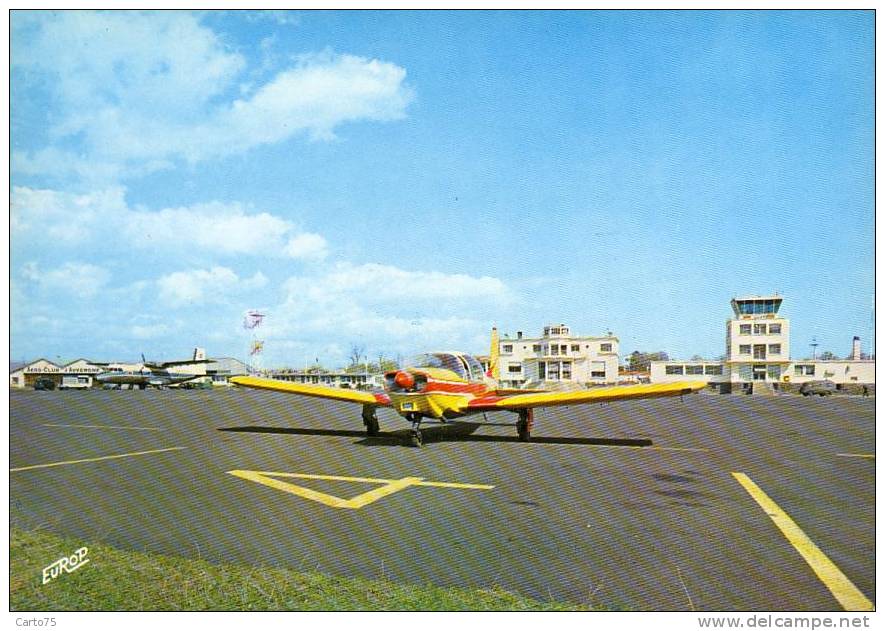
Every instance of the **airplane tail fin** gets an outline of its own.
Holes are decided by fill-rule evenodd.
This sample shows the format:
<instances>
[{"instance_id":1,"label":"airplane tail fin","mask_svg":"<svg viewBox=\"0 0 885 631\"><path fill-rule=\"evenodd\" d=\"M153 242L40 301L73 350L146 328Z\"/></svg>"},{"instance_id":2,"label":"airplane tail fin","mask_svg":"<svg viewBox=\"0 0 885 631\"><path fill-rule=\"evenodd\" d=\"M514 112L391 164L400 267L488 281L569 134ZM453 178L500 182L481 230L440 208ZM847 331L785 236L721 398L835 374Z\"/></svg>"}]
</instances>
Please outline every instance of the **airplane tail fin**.
<instances>
[{"instance_id":1,"label":"airplane tail fin","mask_svg":"<svg viewBox=\"0 0 885 631\"><path fill-rule=\"evenodd\" d=\"M196 347L193 353L193 360L206 360L206 353L204 348Z\"/></svg>"},{"instance_id":2,"label":"airplane tail fin","mask_svg":"<svg viewBox=\"0 0 885 631\"><path fill-rule=\"evenodd\" d=\"M499 358L499 341L497 328L493 326L491 336L491 342L489 360L489 369L487 373L488 376L496 380L500 379Z\"/></svg>"}]
</instances>

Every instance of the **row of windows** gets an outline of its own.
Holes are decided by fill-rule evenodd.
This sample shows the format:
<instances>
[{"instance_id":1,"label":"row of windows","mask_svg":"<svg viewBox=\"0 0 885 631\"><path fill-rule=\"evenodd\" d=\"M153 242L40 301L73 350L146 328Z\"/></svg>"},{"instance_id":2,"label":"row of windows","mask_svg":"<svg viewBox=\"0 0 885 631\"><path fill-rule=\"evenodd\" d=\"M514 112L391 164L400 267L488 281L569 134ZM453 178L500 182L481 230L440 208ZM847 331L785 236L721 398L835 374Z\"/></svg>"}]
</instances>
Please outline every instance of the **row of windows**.
<instances>
[{"instance_id":1,"label":"row of windows","mask_svg":"<svg viewBox=\"0 0 885 631\"><path fill-rule=\"evenodd\" d=\"M550 380L558 379L560 372L560 363L562 368L561 372L562 380L571 379L572 369L572 362L539 362L539 378L543 380L545 379ZM508 364L507 369L507 373L511 375L517 375L522 373L522 364ZM605 378L606 372L604 368L601 370L592 370L590 374L591 378ZM556 375L555 378L550 375Z\"/></svg>"},{"instance_id":2,"label":"row of windows","mask_svg":"<svg viewBox=\"0 0 885 631\"><path fill-rule=\"evenodd\" d=\"M739 354L744 355L748 355L752 354L754 359L766 359L766 344L748 345L750 344L744 345L743 344L739 346ZM767 344L767 355L781 355L781 344Z\"/></svg>"},{"instance_id":3,"label":"row of windows","mask_svg":"<svg viewBox=\"0 0 885 631\"><path fill-rule=\"evenodd\" d=\"M568 345L564 344L560 345L555 344L551 345L546 345L536 344L532 346L532 351L537 353L541 352L552 355L567 355L570 347L571 352L575 353L580 352L580 344L574 344ZM600 353L612 352L614 346L610 343L601 343L599 351ZM502 353L513 353L513 344L504 344L502 347ZM590 345L585 345L585 349L589 350ZM523 346L523 350L527 350L527 346Z\"/></svg>"},{"instance_id":4,"label":"row of windows","mask_svg":"<svg viewBox=\"0 0 885 631\"><path fill-rule=\"evenodd\" d=\"M760 299L758 300L746 300L736 301L739 313L743 315L764 314L770 314L777 313L783 299Z\"/></svg>"},{"instance_id":5,"label":"row of windows","mask_svg":"<svg viewBox=\"0 0 885 631\"><path fill-rule=\"evenodd\" d=\"M710 365L668 365L664 368L667 375L700 375L704 374L709 375L722 375L722 365L716 364Z\"/></svg>"},{"instance_id":6,"label":"row of windows","mask_svg":"<svg viewBox=\"0 0 885 631\"><path fill-rule=\"evenodd\" d=\"M572 366L571 362L539 362L539 378L541 381L548 380L552 381L565 380L571 380L572 376Z\"/></svg>"},{"instance_id":7,"label":"row of windows","mask_svg":"<svg viewBox=\"0 0 885 631\"><path fill-rule=\"evenodd\" d=\"M722 375L722 365L666 365L665 370L666 374L671 375ZM811 364L807 365L798 364L794 366L794 372L796 376L815 376L815 365ZM780 372L780 367L776 366L769 366L767 369L770 375L779 376Z\"/></svg>"},{"instance_id":8,"label":"row of windows","mask_svg":"<svg viewBox=\"0 0 885 631\"><path fill-rule=\"evenodd\" d=\"M774 335L781 334L782 330L781 324L767 324L763 323L759 324L739 324L739 335Z\"/></svg>"}]
</instances>

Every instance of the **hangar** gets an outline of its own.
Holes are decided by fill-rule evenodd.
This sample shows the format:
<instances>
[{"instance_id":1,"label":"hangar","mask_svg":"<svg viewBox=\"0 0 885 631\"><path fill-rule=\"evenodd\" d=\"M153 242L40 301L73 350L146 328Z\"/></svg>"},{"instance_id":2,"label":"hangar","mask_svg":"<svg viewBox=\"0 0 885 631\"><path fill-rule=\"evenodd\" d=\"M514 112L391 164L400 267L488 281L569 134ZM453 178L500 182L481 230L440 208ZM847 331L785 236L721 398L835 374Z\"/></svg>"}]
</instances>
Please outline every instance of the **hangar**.
<instances>
[{"instance_id":1,"label":"hangar","mask_svg":"<svg viewBox=\"0 0 885 631\"><path fill-rule=\"evenodd\" d=\"M65 364L58 364L43 358L41 358L14 369L10 374L10 387L19 388L32 388L39 377L49 377L58 386L62 384L64 376L88 378L88 385L91 386L93 377L103 371L102 367L92 365L85 359L81 358Z\"/></svg>"}]
</instances>

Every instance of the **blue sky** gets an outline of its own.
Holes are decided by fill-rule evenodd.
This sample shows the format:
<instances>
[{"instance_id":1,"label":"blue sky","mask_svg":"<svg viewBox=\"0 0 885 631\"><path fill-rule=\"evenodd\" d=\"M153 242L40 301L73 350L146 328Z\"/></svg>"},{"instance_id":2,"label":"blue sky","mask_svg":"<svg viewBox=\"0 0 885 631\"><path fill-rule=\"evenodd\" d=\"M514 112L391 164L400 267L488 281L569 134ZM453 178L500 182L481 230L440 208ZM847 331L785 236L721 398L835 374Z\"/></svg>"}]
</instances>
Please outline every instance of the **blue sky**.
<instances>
[{"instance_id":1,"label":"blue sky","mask_svg":"<svg viewBox=\"0 0 885 631\"><path fill-rule=\"evenodd\" d=\"M260 330L267 366L344 365L352 343L364 346L372 359L440 347L486 352L489 328L536 335L547 322L567 322L578 335L618 334L622 351L665 350L673 357L721 355L731 296L778 291L786 297L782 313L792 321L792 356L804 357L812 337L839 356L848 354L853 334L869 343L874 282L873 12L439 12L14 12L12 16L11 81L11 358L178 358L203 345L211 355L244 356L250 335L242 328L243 312L255 307L269 314Z\"/></svg>"}]
</instances>

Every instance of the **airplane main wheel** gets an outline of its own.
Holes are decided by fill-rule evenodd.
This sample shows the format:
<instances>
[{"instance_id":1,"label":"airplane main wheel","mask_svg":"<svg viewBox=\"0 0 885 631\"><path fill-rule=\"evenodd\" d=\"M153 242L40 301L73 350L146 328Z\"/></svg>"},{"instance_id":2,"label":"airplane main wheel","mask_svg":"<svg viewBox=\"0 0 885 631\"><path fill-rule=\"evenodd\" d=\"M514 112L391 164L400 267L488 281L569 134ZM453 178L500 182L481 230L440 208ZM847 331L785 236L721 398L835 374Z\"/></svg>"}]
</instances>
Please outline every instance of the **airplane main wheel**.
<instances>
[{"instance_id":1,"label":"airplane main wheel","mask_svg":"<svg viewBox=\"0 0 885 631\"><path fill-rule=\"evenodd\" d=\"M362 417L366 430L368 436L377 436L379 432L379 422L377 418L375 406L368 405L364 405L362 415Z\"/></svg>"},{"instance_id":2,"label":"airplane main wheel","mask_svg":"<svg viewBox=\"0 0 885 631\"><path fill-rule=\"evenodd\" d=\"M410 442L411 446L416 447L421 447L423 444L423 436L421 431L416 429L410 432Z\"/></svg>"},{"instance_id":3,"label":"airplane main wheel","mask_svg":"<svg viewBox=\"0 0 885 631\"><path fill-rule=\"evenodd\" d=\"M520 411L517 423L517 429L518 437L521 442L529 442L533 423L533 411L530 409Z\"/></svg>"}]
</instances>

